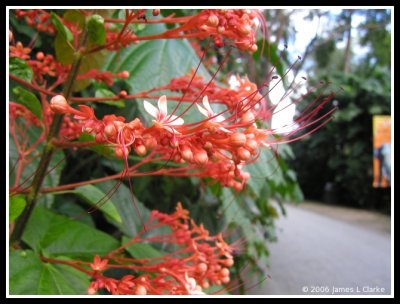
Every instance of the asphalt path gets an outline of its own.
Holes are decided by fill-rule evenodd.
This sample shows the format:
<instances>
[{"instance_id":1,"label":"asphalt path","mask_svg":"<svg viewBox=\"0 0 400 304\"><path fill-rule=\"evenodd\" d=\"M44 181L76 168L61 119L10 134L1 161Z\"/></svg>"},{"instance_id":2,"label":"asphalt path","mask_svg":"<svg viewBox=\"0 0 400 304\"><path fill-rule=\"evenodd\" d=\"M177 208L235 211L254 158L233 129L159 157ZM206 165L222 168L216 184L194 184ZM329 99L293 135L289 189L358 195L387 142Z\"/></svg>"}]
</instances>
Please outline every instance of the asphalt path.
<instances>
[{"instance_id":1,"label":"asphalt path","mask_svg":"<svg viewBox=\"0 0 400 304\"><path fill-rule=\"evenodd\" d=\"M298 206L286 204L287 217L281 217L276 224L277 228L278 242L269 245L270 253L270 262L266 272L270 277L261 284L247 291L247 294L268 295L391 295L391 248L390 217L370 212L347 208L324 206L319 204L305 203Z\"/></svg>"}]
</instances>

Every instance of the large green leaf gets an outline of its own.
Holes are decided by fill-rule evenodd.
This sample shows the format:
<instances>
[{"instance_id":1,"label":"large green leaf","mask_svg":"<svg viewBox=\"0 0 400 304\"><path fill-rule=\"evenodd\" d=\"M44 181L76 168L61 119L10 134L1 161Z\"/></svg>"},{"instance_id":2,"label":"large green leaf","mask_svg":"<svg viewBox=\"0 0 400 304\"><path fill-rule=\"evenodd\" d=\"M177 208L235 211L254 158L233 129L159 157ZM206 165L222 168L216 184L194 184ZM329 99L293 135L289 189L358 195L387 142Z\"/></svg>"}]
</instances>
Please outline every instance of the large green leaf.
<instances>
[{"instance_id":1,"label":"large green leaf","mask_svg":"<svg viewBox=\"0 0 400 304\"><path fill-rule=\"evenodd\" d=\"M63 64L71 64L75 57L75 51L65 36L62 32L58 32L55 41L55 51L57 59ZM100 51L84 56L82 59L81 64L79 70L79 74L83 74L87 72L92 69L97 69L101 67L103 63L106 54L105 51ZM64 19L74 24L79 27L83 27L83 21L85 17L79 11L75 10L71 12L67 10L64 15ZM82 79L74 81L73 91L77 92L82 90L91 84L92 79L85 78L87 79ZM90 50L94 45L91 41L87 46Z\"/></svg>"},{"instance_id":2,"label":"large green leaf","mask_svg":"<svg viewBox=\"0 0 400 304\"><path fill-rule=\"evenodd\" d=\"M73 35L71 31L66 27L60 19L58 15L53 12L51 12L51 21L56 28L57 29L57 33L61 35L64 39L70 43L73 41Z\"/></svg>"},{"instance_id":3,"label":"large green leaf","mask_svg":"<svg viewBox=\"0 0 400 304\"><path fill-rule=\"evenodd\" d=\"M123 49L119 53L114 53L108 58L108 62L103 68L115 72L126 70L130 71L130 77L127 81L131 87L131 92L136 92L146 90L163 85L168 84L172 78L182 76L190 71L190 68L197 66L200 60L189 43L185 40L174 40L160 39L141 42L137 45L133 45ZM200 67L199 74L208 78L208 74L204 67Z\"/></svg>"},{"instance_id":4,"label":"large green leaf","mask_svg":"<svg viewBox=\"0 0 400 304\"><path fill-rule=\"evenodd\" d=\"M9 62L9 70L10 74L12 74L25 81L30 83L32 79L33 75L33 73L32 68L28 65L26 61L17 57L10 57Z\"/></svg>"},{"instance_id":5,"label":"large green leaf","mask_svg":"<svg viewBox=\"0 0 400 304\"><path fill-rule=\"evenodd\" d=\"M9 273L10 277L9 286L10 288L9 293L12 295L83 295L87 293L87 288L90 282L89 276L73 268L66 265L45 263L31 250L18 250L10 253L10 266Z\"/></svg>"},{"instance_id":6,"label":"large green leaf","mask_svg":"<svg viewBox=\"0 0 400 304\"><path fill-rule=\"evenodd\" d=\"M42 129L32 126L27 129L27 138L29 138L29 143L28 147L37 140L41 140L41 142L33 152L29 156L32 160L30 163L25 165L20 178L19 183L22 189L28 187L32 181L38 166L40 159L38 153L42 152L44 145L44 137L40 138ZM42 186L45 187L49 187L58 186L61 172L64 166L64 154L62 150L56 150L53 154L46 174L44 178ZM15 144L12 136L9 136L9 156L10 168L14 168L19 161L18 156L18 150ZM49 194L41 197L46 203L51 204L54 196ZM15 170L12 170L10 174L10 184L14 184L15 176Z\"/></svg>"},{"instance_id":7,"label":"large green leaf","mask_svg":"<svg viewBox=\"0 0 400 304\"><path fill-rule=\"evenodd\" d=\"M15 87L12 92L16 98L16 102L23 105L28 109L37 117L40 119L42 118L42 111L41 104L37 97L32 93L25 89L21 87Z\"/></svg>"},{"instance_id":8,"label":"large green leaf","mask_svg":"<svg viewBox=\"0 0 400 304\"><path fill-rule=\"evenodd\" d=\"M107 215L111 219L118 223L122 223L122 220L115 206L111 199L105 200L106 194L102 191L96 187L92 185L86 185L77 188L71 192L83 199L84 201L93 206L94 206ZM101 201L101 207L96 205Z\"/></svg>"},{"instance_id":9,"label":"large green leaf","mask_svg":"<svg viewBox=\"0 0 400 304\"><path fill-rule=\"evenodd\" d=\"M141 42L122 49L118 52L110 54L105 63L102 69L114 72L125 70L130 71L130 77L127 82L131 89L129 93L133 93L146 90L163 85L168 84L172 78L182 76L189 72L192 67L196 68L200 60L187 40L169 39L157 39ZM139 33L142 35L150 35L161 32L166 30L165 26L159 25L147 25L145 29ZM198 73L207 79L211 79L205 67L201 64Z\"/></svg>"},{"instance_id":10,"label":"large green leaf","mask_svg":"<svg viewBox=\"0 0 400 304\"><path fill-rule=\"evenodd\" d=\"M52 212L47 209L37 206L34 210L23 235L23 239L34 251L39 252L47 256L57 256L61 255L76 258L91 259L95 254L104 255L119 246L119 242L107 234L98 230L94 229L83 223L72 220L64 216L59 215Z\"/></svg>"},{"instance_id":11,"label":"large green leaf","mask_svg":"<svg viewBox=\"0 0 400 304\"><path fill-rule=\"evenodd\" d=\"M143 224L148 218L151 212L140 202L136 198L132 202L132 195L129 188L125 184L121 183L118 188L113 195L112 199L115 203L114 205L120 215L122 219L122 225L119 225L119 229L127 235L132 237L136 235L138 231L143 230ZM116 181L109 181L104 183L96 184L99 188L106 192L110 191L115 185ZM135 188L132 190L135 191Z\"/></svg>"},{"instance_id":12,"label":"large green leaf","mask_svg":"<svg viewBox=\"0 0 400 304\"><path fill-rule=\"evenodd\" d=\"M162 253L158 250L151 246L150 244L146 243L134 243L126 248L126 249L132 256L133 257L139 259L154 258L161 257ZM130 240L130 239L124 236L122 240L124 244Z\"/></svg>"}]
</instances>

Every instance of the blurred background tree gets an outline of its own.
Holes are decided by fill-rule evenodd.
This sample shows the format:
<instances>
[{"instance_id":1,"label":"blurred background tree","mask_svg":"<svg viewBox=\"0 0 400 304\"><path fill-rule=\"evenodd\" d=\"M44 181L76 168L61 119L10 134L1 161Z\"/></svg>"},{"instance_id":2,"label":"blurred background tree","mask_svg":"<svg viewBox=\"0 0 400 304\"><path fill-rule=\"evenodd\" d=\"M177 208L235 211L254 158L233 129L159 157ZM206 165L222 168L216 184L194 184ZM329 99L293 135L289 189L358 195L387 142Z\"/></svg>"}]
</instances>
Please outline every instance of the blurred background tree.
<instances>
[{"instance_id":1,"label":"blurred background tree","mask_svg":"<svg viewBox=\"0 0 400 304\"><path fill-rule=\"evenodd\" d=\"M373 155L372 136L372 115L391 115L391 10L376 10L346 9L337 14L329 12L322 13L325 19L323 28L310 43L308 50L310 64L307 68L309 79L331 81L334 86L341 86L342 90L335 97L333 102L338 108L333 121L305 140L295 142L292 146L296 159L289 162L290 166L296 170L300 184L306 198L358 207L378 209L382 211L390 212L390 188L373 189L372 184L373 177L372 166ZM318 17L320 14L309 15L311 19Z\"/></svg>"}]
</instances>

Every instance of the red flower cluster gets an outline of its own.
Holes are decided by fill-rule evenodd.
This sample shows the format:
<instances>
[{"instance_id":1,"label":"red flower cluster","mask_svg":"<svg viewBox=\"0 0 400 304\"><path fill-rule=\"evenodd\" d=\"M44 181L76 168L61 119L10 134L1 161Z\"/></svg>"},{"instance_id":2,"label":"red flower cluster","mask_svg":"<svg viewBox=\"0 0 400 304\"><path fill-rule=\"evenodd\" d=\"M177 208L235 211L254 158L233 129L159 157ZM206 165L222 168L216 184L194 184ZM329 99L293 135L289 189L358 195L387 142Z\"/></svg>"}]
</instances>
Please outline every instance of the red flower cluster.
<instances>
[{"instance_id":1,"label":"red flower cluster","mask_svg":"<svg viewBox=\"0 0 400 304\"><path fill-rule=\"evenodd\" d=\"M207 36L213 37L215 45L218 47L224 46L223 37L233 41L234 45L241 50L248 50L253 52L257 51L257 47L255 34L256 26L255 19L258 19L262 23L264 19L260 17L256 10L224 9L213 10L209 9L210 10L202 10L199 14L195 16L184 25L182 27L186 29L195 26L199 31Z\"/></svg>"},{"instance_id":2,"label":"red flower cluster","mask_svg":"<svg viewBox=\"0 0 400 304\"><path fill-rule=\"evenodd\" d=\"M153 210L146 225L146 232L142 232L115 251L111 253L103 260L98 255L90 265L93 279L88 289L88 294L94 294L100 289L105 289L112 294L133 294L137 295L154 294L158 295L163 294L177 295L194 294L204 294L202 289L214 285L226 284L230 282L229 269L233 264L232 249L223 239L221 234L211 237L203 225L197 225L189 216L189 212L178 203L175 212L169 215ZM158 257L137 259L123 257L119 254L129 246L138 243L169 243L175 251ZM104 275L104 271L111 268L124 268L133 271L134 273L126 275L120 279L111 278ZM169 227L171 233L145 237L149 232L160 227Z\"/></svg>"},{"instance_id":3,"label":"red flower cluster","mask_svg":"<svg viewBox=\"0 0 400 304\"><path fill-rule=\"evenodd\" d=\"M50 18L51 14L46 11L41 9L37 9L25 10L18 9L16 10L15 11L15 16L20 19L24 18L27 24L35 28L40 32L45 32L51 34L55 34L56 31L54 26L50 23Z\"/></svg>"}]
</instances>

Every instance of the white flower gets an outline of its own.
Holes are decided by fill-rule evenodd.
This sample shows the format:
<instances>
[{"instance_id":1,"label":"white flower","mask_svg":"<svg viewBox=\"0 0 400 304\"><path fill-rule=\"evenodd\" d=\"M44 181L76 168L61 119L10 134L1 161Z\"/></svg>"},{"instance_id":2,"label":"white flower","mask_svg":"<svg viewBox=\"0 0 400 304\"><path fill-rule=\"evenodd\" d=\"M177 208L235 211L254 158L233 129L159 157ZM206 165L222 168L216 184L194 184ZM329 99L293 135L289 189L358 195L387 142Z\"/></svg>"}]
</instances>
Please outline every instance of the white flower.
<instances>
[{"instance_id":1,"label":"white flower","mask_svg":"<svg viewBox=\"0 0 400 304\"><path fill-rule=\"evenodd\" d=\"M194 278L188 276L186 272L185 274L186 286L185 286L187 290L190 295L205 295L204 291L203 293L202 291L200 286L199 286Z\"/></svg>"},{"instance_id":2,"label":"white flower","mask_svg":"<svg viewBox=\"0 0 400 304\"><path fill-rule=\"evenodd\" d=\"M168 115L167 110L167 99L165 95L164 95L159 98L158 103L158 109L148 102L149 101L144 100L144 107L147 113L148 113L156 119L153 120L154 124L172 133L181 134L173 126L178 126L184 124L184 120L181 118L174 115Z\"/></svg>"},{"instance_id":3,"label":"white flower","mask_svg":"<svg viewBox=\"0 0 400 304\"><path fill-rule=\"evenodd\" d=\"M203 106L202 106L197 103L196 102L197 109L198 107L199 112L208 118L210 122L215 122L215 123L219 124L225 120L225 118L221 115L217 115L212 109L209 103L208 98L207 96L204 96L202 102ZM224 128L221 126L219 126L219 129L225 132L232 132Z\"/></svg>"}]
</instances>

